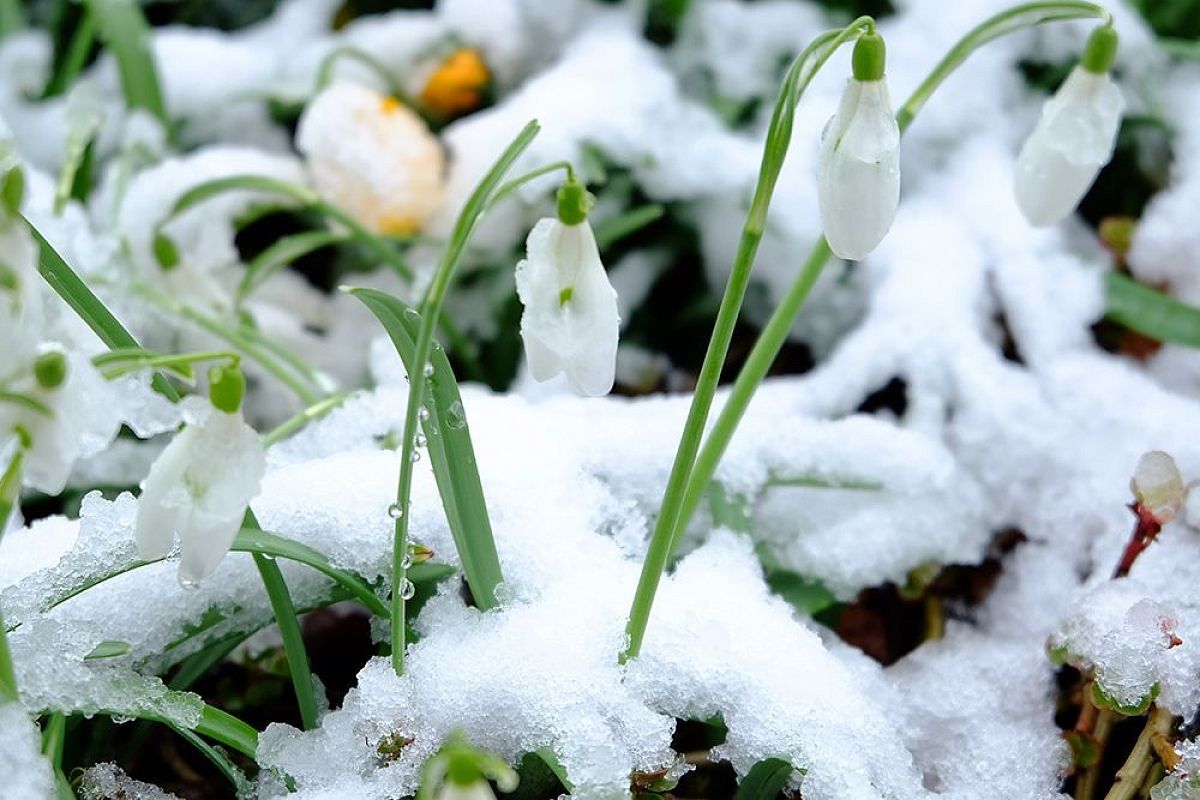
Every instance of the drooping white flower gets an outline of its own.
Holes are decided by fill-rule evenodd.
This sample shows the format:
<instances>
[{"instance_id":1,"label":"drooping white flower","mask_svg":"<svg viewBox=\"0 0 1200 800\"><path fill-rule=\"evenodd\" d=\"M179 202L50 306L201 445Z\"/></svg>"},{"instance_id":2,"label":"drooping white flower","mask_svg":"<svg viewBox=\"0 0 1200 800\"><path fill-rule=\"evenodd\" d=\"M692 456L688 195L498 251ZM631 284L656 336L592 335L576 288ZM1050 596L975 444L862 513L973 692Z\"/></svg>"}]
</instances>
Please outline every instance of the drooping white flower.
<instances>
[{"instance_id":1,"label":"drooping white flower","mask_svg":"<svg viewBox=\"0 0 1200 800\"><path fill-rule=\"evenodd\" d=\"M117 434L122 418L122 410L114 389L85 356L75 353L65 356L56 344L42 343L39 357L23 364L21 375L2 386L5 390L32 400L34 404L0 403L0 447L13 438L29 440L24 457L23 477L28 486L51 495L61 493L78 459L102 451Z\"/></svg>"},{"instance_id":2,"label":"drooping white flower","mask_svg":"<svg viewBox=\"0 0 1200 800\"><path fill-rule=\"evenodd\" d=\"M601 261L593 233L585 217L572 225L555 218L544 218L537 223L527 238L527 256L516 266L516 284L519 298L525 307L521 322L521 332L531 373L536 380L544 381L564 372L575 391L588 396L602 396L611 391L614 381L619 328L617 297Z\"/></svg>"},{"instance_id":3,"label":"drooping white flower","mask_svg":"<svg viewBox=\"0 0 1200 800\"><path fill-rule=\"evenodd\" d=\"M1108 72L1115 49L1115 34L1102 34L1112 28L1099 28L1089 41L1083 62L1074 68L1058 91L1044 105L1037 126L1024 145L1018 158L1015 175L1015 194L1021 211L1031 224L1041 227L1057 223L1071 214L1095 180L1100 170L1112 158L1124 106L1123 96ZM1091 56L1099 35L1103 46L1112 48L1106 59Z\"/></svg>"},{"instance_id":4,"label":"drooping white flower","mask_svg":"<svg viewBox=\"0 0 1200 800\"><path fill-rule=\"evenodd\" d=\"M444 157L441 145L418 115L394 99L364 86L340 80L327 87L309 103L299 121L296 139L297 147L305 157L313 181L320 195L375 233L402 234L417 230L440 205L443 192Z\"/></svg>"},{"instance_id":5,"label":"drooping white flower","mask_svg":"<svg viewBox=\"0 0 1200 800\"><path fill-rule=\"evenodd\" d=\"M140 556L145 559L165 558L178 536L181 552L179 579L182 585L192 587L215 570L234 542L248 503L257 495L265 467L265 452L257 433L243 421L240 411L225 412L203 401L188 401L189 422L154 462L143 485L137 514L136 537Z\"/></svg>"},{"instance_id":6,"label":"drooping white flower","mask_svg":"<svg viewBox=\"0 0 1200 800\"><path fill-rule=\"evenodd\" d=\"M900 185L899 152L900 132L894 117L883 71L883 41L876 34L865 34L855 46L854 75L847 83L838 110L828 123L823 135L818 170L818 198L823 230L832 252L840 258L860 261L880 243L892 224L898 206Z\"/></svg>"}]
</instances>

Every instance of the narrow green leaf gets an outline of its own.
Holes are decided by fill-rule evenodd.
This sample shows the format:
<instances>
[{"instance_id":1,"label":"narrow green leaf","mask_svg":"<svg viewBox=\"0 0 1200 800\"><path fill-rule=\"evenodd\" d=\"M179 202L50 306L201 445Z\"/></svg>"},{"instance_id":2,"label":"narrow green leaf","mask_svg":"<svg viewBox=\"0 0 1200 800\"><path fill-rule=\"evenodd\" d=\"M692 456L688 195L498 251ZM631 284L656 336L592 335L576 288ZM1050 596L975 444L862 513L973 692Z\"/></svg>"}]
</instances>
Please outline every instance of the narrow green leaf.
<instances>
[{"instance_id":1,"label":"narrow green leaf","mask_svg":"<svg viewBox=\"0 0 1200 800\"><path fill-rule=\"evenodd\" d=\"M86 64L96 38L96 22L89 9L85 8L74 31L62 58L58 59L43 92L43 99L63 94L82 72Z\"/></svg>"},{"instance_id":2,"label":"narrow green leaf","mask_svg":"<svg viewBox=\"0 0 1200 800\"><path fill-rule=\"evenodd\" d=\"M242 772L218 749L210 745L192 731L180 726L169 724L168 726L205 756L226 778L234 787L238 797L249 796L252 790L251 784Z\"/></svg>"},{"instance_id":3,"label":"narrow green leaf","mask_svg":"<svg viewBox=\"0 0 1200 800\"><path fill-rule=\"evenodd\" d=\"M1150 337L1160 342L1180 344L1200 349L1200 310L1144 285L1121 273L1113 272L1106 277L1106 316L1137 332Z\"/></svg>"},{"instance_id":4,"label":"narrow green leaf","mask_svg":"<svg viewBox=\"0 0 1200 800\"><path fill-rule=\"evenodd\" d=\"M253 557L269 599L281 637L304 730L312 730L318 725L318 710L308 656L296 611L284 577L274 558L254 552ZM250 529L260 529L257 520L251 509L247 509L243 524Z\"/></svg>"},{"instance_id":5,"label":"narrow green leaf","mask_svg":"<svg viewBox=\"0 0 1200 800\"><path fill-rule=\"evenodd\" d=\"M598 247L603 249L643 228L661 218L664 213L664 206L656 204L652 204L633 209L621 215L597 224L594 230L594 234Z\"/></svg>"},{"instance_id":6,"label":"narrow green leaf","mask_svg":"<svg viewBox=\"0 0 1200 800\"><path fill-rule=\"evenodd\" d=\"M151 33L139 6L134 0L85 0L89 15L97 21L101 38L115 60L127 105L131 108L142 108L154 115L166 126L168 121L151 46Z\"/></svg>"},{"instance_id":7,"label":"narrow green leaf","mask_svg":"<svg viewBox=\"0 0 1200 800\"><path fill-rule=\"evenodd\" d=\"M99 643L91 652L84 656L84 660L99 660L119 657L127 654L131 648L130 644L123 641L107 640Z\"/></svg>"},{"instance_id":8,"label":"narrow green leaf","mask_svg":"<svg viewBox=\"0 0 1200 800\"><path fill-rule=\"evenodd\" d=\"M773 800L786 786L794 770L788 761L778 758L769 758L755 764L739 784L735 796L735 800Z\"/></svg>"},{"instance_id":9,"label":"narrow green leaf","mask_svg":"<svg viewBox=\"0 0 1200 800\"><path fill-rule=\"evenodd\" d=\"M253 727L228 713L206 704L203 709L200 723L194 728L195 732L215 740L253 759L255 758L258 744L258 733Z\"/></svg>"},{"instance_id":10,"label":"narrow green leaf","mask_svg":"<svg viewBox=\"0 0 1200 800\"><path fill-rule=\"evenodd\" d=\"M110 349L135 348L141 347L134 338L61 257L35 227L30 224L30 230L40 246L39 271L50 287L70 306ZM156 374L152 383L154 389L170 400L177 402L180 398L179 394L164 376Z\"/></svg>"},{"instance_id":11,"label":"narrow green leaf","mask_svg":"<svg viewBox=\"0 0 1200 800\"><path fill-rule=\"evenodd\" d=\"M238 534L232 546L233 551L253 553L296 561L307 565L327 576L374 613L387 618L390 612L388 605L379 599L361 578L334 567L324 555L310 547L264 530L244 528ZM91 588L113 578L157 561L135 561L118 570L102 575L90 576L52 598L47 598L43 610L47 611ZM444 565L418 565L413 567L414 573L421 567L430 567L427 576L437 575L437 569L450 569Z\"/></svg>"},{"instance_id":12,"label":"narrow green leaf","mask_svg":"<svg viewBox=\"0 0 1200 800\"><path fill-rule=\"evenodd\" d=\"M302 256L324 247L350 240L349 234L339 231L316 230L301 233L279 239L250 262L237 289L237 301L242 301L272 276Z\"/></svg>"},{"instance_id":13,"label":"narrow green leaf","mask_svg":"<svg viewBox=\"0 0 1200 800\"><path fill-rule=\"evenodd\" d=\"M497 606L496 588L503 580L466 418L455 377L443 350L435 347L430 360L434 372L429 378L429 395L428 415L421 423L442 502L468 584L478 607L485 610ZM368 307L384 327L409 371L423 368L413 364L415 344L420 320L418 315L394 297L375 289L357 288L350 292Z\"/></svg>"}]
</instances>

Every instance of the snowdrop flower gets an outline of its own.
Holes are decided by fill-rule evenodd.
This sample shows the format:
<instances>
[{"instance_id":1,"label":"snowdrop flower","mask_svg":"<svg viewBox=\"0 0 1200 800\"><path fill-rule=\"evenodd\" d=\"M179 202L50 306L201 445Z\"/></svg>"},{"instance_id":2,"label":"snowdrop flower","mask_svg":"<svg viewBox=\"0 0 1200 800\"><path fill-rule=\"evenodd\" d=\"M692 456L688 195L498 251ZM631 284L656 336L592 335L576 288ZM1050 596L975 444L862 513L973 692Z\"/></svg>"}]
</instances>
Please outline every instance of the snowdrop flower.
<instances>
[{"instance_id":1,"label":"snowdrop flower","mask_svg":"<svg viewBox=\"0 0 1200 800\"><path fill-rule=\"evenodd\" d=\"M296 140L298 149L306 158L309 172L320 195L372 231L381 234L405 234L418 229L437 208L442 200L444 161L442 147L419 116L390 97L355 83L341 81L331 84L309 103L299 121Z\"/></svg>"},{"instance_id":2,"label":"snowdrop flower","mask_svg":"<svg viewBox=\"0 0 1200 800\"><path fill-rule=\"evenodd\" d=\"M534 379L542 382L564 372L575 391L588 396L604 396L614 384L619 325L616 294L601 263L595 238L586 217L592 198L573 176L558 192L557 217L540 219L527 238L527 257L516 265L516 288L524 309L521 322L521 332L529 365Z\"/></svg>"},{"instance_id":3,"label":"snowdrop flower","mask_svg":"<svg viewBox=\"0 0 1200 800\"><path fill-rule=\"evenodd\" d=\"M210 404L202 401L187 409L193 414L188 424L156 459L143 483L138 508L136 536L140 556L146 560L162 558L169 553L177 535L180 541L181 559L178 576L181 585L191 588L215 570L233 543L249 501L257 494L265 469L265 452L257 433L243 421L240 409L245 380L237 367L210 369Z\"/></svg>"},{"instance_id":4,"label":"snowdrop flower","mask_svg":"<svg viewBox=\"0 0 1200 800\"><path fill-rule=\"evenodd\" d=\"M1054 224L1069 216L1113 154L1124 104L1121 93L1109 74L1117 48L1117 34L1111 26L1102 26L1091 34L1081 60L1054 96L1045 103L1037 126L1022 148L1016 165L1015 182L1016 199L1023 214L1032 225L1042 226Z\"/></svg>"},{"instance_id":5,"label":"snowdrop flower","mask_svg":"<svg viewBox=\"0 0 1200 800\"><path fill-rule=\"evenodd\" d=\"M416 800L496 800L488 780L494 780L502 792L510 793L516 789L519 783L518 775L507 763L491 754L473 747L460 733L455 732L437 753L428 760L423 767L421 785Z\"/></svg>"},{"instance_id":6,"label":"snowdrop flower","mask_svg":"<svg viewBox=\"0 0 1200 800\"><path fill-rule=\"evenodd\" d=\"M823 135L818 170L818 198L823 230L832 252L842 259L861 260L876 247L890 228L898 206L900 183L899 156L900 132L892 111L884 72L885 46L882 37L872 32L862 35L855 45L852 62L854 75L848 82L838 110L828 123Z\"/></svg>"},{"instance_id":7,"label":"snowdrop flower","mask_svg":"<svg viewBox=\"0 0 1200 800\"><path fill-rule=\"evenodd\" d=\"M77 459L99 452L109 445L119 430L123 408L112 387L86 357L78 354L66 355L56 344L42 343L35 358L23 364L20 372L3 386L6 391L30 399L31 404L0 403L0 450L13 438L24 442L24 479L27 485L44 493L54 495L63 491Z\"/></svg>"}]
</instances>

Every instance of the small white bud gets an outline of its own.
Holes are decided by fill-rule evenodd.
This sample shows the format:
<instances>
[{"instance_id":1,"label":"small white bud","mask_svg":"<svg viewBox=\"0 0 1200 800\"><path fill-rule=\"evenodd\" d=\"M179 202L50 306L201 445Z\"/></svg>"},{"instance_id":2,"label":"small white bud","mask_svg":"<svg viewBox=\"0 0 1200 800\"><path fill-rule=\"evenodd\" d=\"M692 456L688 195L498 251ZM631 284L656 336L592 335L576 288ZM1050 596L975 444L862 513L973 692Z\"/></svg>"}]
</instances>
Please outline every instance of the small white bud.
<instances>
[{"instance_id":1,"label":"small white bud","mask_svg":"<svg viewBox=\"0 0 1200 800\"><path fill-rule=\"evenodd\" d=\"M1187 491L1174 459L1163 451L1151 451L1146 453L1139 459L1131 484L1131 488L1138 503L1161 525L1173 520L1183 506Z\"/></svg>"}]
</instances>

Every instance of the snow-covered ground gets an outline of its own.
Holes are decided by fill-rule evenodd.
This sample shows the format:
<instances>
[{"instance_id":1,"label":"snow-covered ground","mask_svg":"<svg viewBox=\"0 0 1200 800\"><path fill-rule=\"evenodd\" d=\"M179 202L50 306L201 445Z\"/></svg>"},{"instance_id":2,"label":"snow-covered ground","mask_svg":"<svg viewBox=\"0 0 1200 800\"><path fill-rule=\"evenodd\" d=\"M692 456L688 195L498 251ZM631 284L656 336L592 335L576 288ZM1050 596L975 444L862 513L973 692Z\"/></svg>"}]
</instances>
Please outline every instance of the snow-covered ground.
<instances>
[{"instance_id":1,"label":"snow-covered ground","mask_svg":"<svg viewBox=\"0 0 1200 800\"><path fill-rule=\"evenodd\" d=\"M792 333L817 355L812 372L769 380L756 396L715 477L726 492L751 502L751 523L734 532L702 510L687 532L685 553L660 587L641 657L619 666L629 604L690 397L577 398L564 381L538 385L526 374L505 394L465 384L462 395L505 578L501 608L484 613L466 605L453 579L420 612L403 678L381 657L366 663L351 694L309 733L274 723L261 735L259 796L282 796L285 774L301 799L413 795L423 765L453 730L507 761L548 747L581 798L628 797L630 773L680 768L670 742L676 719L723 718L729 737L714 753L742 774L768 756L791 760L805 800L876 798L1057 798L1071 754L1056 725L1055 646L1125 703L1156 689L1159 707L1190 721L1200 706L1200 531L1186 512L1168 524L1125 579L1109 579L1132 531L1130 479L1143 452L1170 452L1186 481L1200 476L1200 353L1169 344L1143 362L1101 350L1092 336L1112 258L1080 219L1037 230L1020 216L1012 190L1014 161L1045 97L1027 87L1017 63L1066 59L1079 51L1091 23L1063 23L997 40L978 53L933 96L904 138L900 211L879 249L853 268L831 263ZM233 34L168 26L153 35L167 103L188 152L170 152L151 120L124 112L115 67L106 55L88 75L106 116L97 149L107 167L90 203L51 208L72 99L29 102L51 53L44 35L23 32L0 44L0 108L29 171L25 214L145 343L163 350L211 349L212 339L126 289L136 280L215 314L229 313L241 271L233 223L255 197L231 192L168 223L181 265L166 273L154 261L154 236L173 202L203 179L249 172L305 184L310 173L262 98L306 98L323 56L342 43L364 49L405 81L447 39L478 48L497 78L497 104L445 127L445 195L422 231L446 237L470 190L523 123L537 117L543 129L513 174L564 158L581 165L592 147L627 170L648 199L677 207L699 230L706 277L723 285L756 177L779 62L836 21L806 2L698 2L670 49L644 40L640 5L524 0L446 0L433 11L369 15L331 33L329 0L291 0L265 22ZM134 569L49 607L75 587L134 564L137 499L125 493L113 501L88 495L77 520L53 517L11 527L0 545L0 600L26 711L163 717L190 728L202 709L197 696L166 690L157 676L212 642L269 625L272 613L249 555L235 552L193 592L181 589L170 561ZM361 390L338 409L267 451L267 471L252 507L264 529L308 545L369 582L388 580L398 454L379 443L401 431L408 387L399 358L353 297L322 293L284 271L244 306L262 331L301 352L333 385ZM1117 73L1130 112L1159 114L1175 132L1170 180L1141 219L1128 261L1133 275L1199 303L1200 66L1169 62L1135 13L1114 7L1122 40ZM978 565L1004 529L1024 534L983 604L957 610L945 633L885 668L769 591L759 556L823 584L841 601L929 565ZM746 312L761 323L820 233L814 178L822 126L836 108L850 59L839 52L801 102L755 274L770 301ZM150 435L178 423L141 375L103 386L82 399L73 486L137 484L162 445L111 439L119 419ZM964 31L1006 3L906 0L878 25L888 44L891 95L901 101ZM551 176L531 183L484 221L466 265L508 259L550 205ZM0 796L50 795L52 779L31 723L0 706ZM427 458L417 462L410 535L451 565L458 559ZM512 293L511 275L452 294L447 313L464 330L490 336L495 296ZM608 266L626 319L636 310L661 261L652 245ZM248 415L264 432L301 406L249 362ZM48 295L45 312L55 339L89 355L104 349ZM330 598L330 582L307 567L279 561L299 608ZM731 129L707 100L766 98L751 123ZM896 378L906 385L900 412L856 413L866 397ZM1194 798L1184 779L1196 762L1195 744L1155 798ZM407 255L418 276L430 276L440 250L417 244ZM379 87L374 73L344 59L337 78ZM414 296L392 273L376 272L355 281ZM124 657L83 660L102 641L128 642ZM141 147L151 164L122 176L124 157ZM380 744L396 734L413 740L391 758L380 757ZM859 488L779 485L798 478ZM116 773L94 773L92 784L126 780Z\"/></svg>"}]
</instances>

